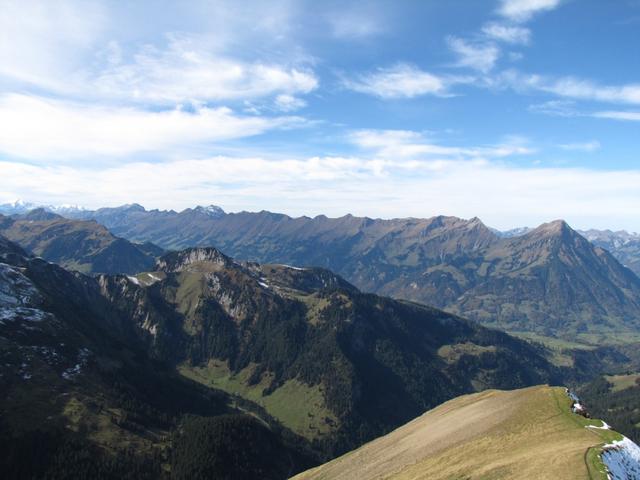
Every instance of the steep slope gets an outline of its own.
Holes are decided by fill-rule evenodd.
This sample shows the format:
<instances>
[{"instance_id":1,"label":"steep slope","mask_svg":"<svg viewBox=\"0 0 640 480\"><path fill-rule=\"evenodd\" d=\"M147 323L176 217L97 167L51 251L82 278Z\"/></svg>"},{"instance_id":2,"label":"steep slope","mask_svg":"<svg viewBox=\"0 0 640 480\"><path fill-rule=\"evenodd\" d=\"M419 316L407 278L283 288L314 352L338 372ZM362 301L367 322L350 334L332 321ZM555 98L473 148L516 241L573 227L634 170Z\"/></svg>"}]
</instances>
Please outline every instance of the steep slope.
<instances>
[{"instance_id":1,"label":"steep slope","mask_svg":"<svg viewBox=\"0 0 640 480\"><path fill-rule=\"evenodd\" d=\"M486 271L484 278L476 278L471 287L460 296L450 308L454 311L487 324L513 331L533 330L539 333L552 335L561 332L588 337L589 333L637 332L640 320L640 282L634 274L622 266L606 251L591 244L561 220L541 226L522 236L511 238L487 250L476 272Z\"/></svg>"},{"instance_id":2,"label":"steep slope","mask_svg":"<svg viewBox=\"0 0 640 480\"><path fill-rule=\"evenodd\" d=\"M459 478L512 479L536 478L545 479L606 479L605 463L612 472L620 465L600 456L605 444L622 440L622 436L612 431L600 428L603 424L598 420L589 420L570 411L572 402L561 387L538 386L522 390L508 391L487 391L454 399L428 412L389 434L365 445L359 449L326 464L293 477L297 480L344 479L427 479L431 480ZM618 446L605 448L605 457L620 454ZM629 467L623 467L621 472L630 474L613 478L637 478Z\"/></svg>"},{"instance_id":3,"label":"steep slope","mask_svg":"<svg viewBox=\"0 0 640 480\"><path fill-rule=\"evenodd\" d=\"M486 388L511 388L559 379L558 371L545 360L542 351L530 344L429 307L363 293L328 270L236 262L210 247L170 253L158 260L156 271L140 274L135 277L99 276L103 294L126 317L132 319L152 355L176 365L182 374L205 385L223 389L260 404L271 415L298 434L314 442L315 447L330 456L378 436L453 396Z\"/></svg>"},{"instance_id":4,"label":"steep slope","mask_svg":"<svg viewBox=\"0 0 640 480\"><path fill-rule=\"evenodd\" d=\"M149 269L154 263L156 257L162 250L150 244L144 245L135 245L124 239L113 236L104 226L91 221L76 221L67 219L43 209L37 209L23 215L8 217L0 216L0 233L35 254L65 267L86 273L134 273Z\"/></svg>"},{"instance_id":5,"label":"steep slope","mask_svg":"<svg viewBox=\"0 0 640 480\"><path fill-rule=\"evenodd\" d=\"M592 229L587 231L579 232L594 244L609 251L619 262L626 266L640 277L640 234L623 231L599 230Z\"/></svg>"},{"instance_id":6,"label":"steep slope","mask_svg":"<svg viewBox=\"0 0 640 480\"><path fill-rule=\"evenodd\" d=\"M215 246L238 258L303 266L315 265L333 270L363 290L426 303L511 331L563 336L591 342L602 342L602 335L636 335L640 324L640 279L620 265L609 253L587 241L563 222L556 221L514 236L498 236L478 219L464 220L453 217L381 220L348 216L332 219L323 216L294 218L269 212L226 214L215 208L212 215L202 208L180 212L166 211L147 211L139 206L82 213L113 229L118 234L136 241L153 241L166 248L181 248L189 246Z\"/></svg>"},{"instance_id":7,"label":"steep slope","mask_svg":"<svg viewBox=\"0 0 640 480\"><path fill-rule=\"evenodd\" d=\"M222 392L204 388L177 375L165 365L150 358L129 319L120 316L101 294L98 282L93 278L71 273L54 264L30 257L16 245L0 236L0 392L0 466L4 478L170 478L194 478L194 471L215 478L232 479L241 471L246 478L281 479L307 463L303 454L288 445L295 444L304 449L304 443L264 415L257 420L232 407L230 398ZM261 408L244 401L241 409L260 415ZM199 439L199 450L183 435L187 432Z\"/></svg>"}]
</instances>

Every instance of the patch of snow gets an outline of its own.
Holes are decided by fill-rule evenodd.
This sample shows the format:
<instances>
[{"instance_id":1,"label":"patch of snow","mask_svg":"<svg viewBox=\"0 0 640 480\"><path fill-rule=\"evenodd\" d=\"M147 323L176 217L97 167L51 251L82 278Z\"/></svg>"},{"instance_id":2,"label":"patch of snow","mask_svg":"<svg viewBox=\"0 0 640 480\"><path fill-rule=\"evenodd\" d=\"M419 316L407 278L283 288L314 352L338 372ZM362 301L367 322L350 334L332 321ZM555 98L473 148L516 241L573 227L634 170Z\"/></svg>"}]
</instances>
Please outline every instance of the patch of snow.
<instances>
[{"instance_id":1,"label":"patch of snow","mask_svg":"<svg viewBox=\"0 0 640 480\"><path fill-rule=\"evenodd\" d=\"M583 405L578 402L575 402L572 407L572 411L575 413L583 412L587 410L586 409Z\"/></svg>"},{"instance_id":2,"label":"patch of snow","mask_svg":"<svg viewBox=\"0 0 640 480\"><path fill-rule=\"evenodd\" d=\"M152 273L148 273L148 275L152 280L157 281L162 281L162 278Z\"/></svg>"},{"instance_id":3,"label":"patch of snow","mask_svg":"<svg viewBox=\"0 0 640 480\"><path fill-rule=\"evenodd\" d=\"M73 378L81 372L81 365L79 364L74 365L76 366L67 369L62 373L62 377L67 380L69 380Z\"/></svg>"},{"instance_id":4,"label":"patch of snow","mask_svg":"<svg viewBox=\"0 0 640 480\"><path fill-rule=\"evenodd\" d=\"M585 428L601 429L606 430L611 430L611 426L606 423L606 422L601 420L602 424L602 426L588 425Z\"/></svg>"},{"instance_id":5,"label":"patch of snow","mask_svg":"<svg viewBox=\"0 0 640 480\"><path fill-rule=\"evenodd\" d=\"M282 264L283 267L288 268L294 270L300 271L304 271L307 269L305 268L297 267L285 264Z\"/></svg>"},{"instance_id":6,"label":"patch of snow","mask_svg":"<svg viewBox=\"0 0 640 480\"><path fill-rule=\"evenodd\" d=\"M130 281L136 285L140 285L140 283L138 279L136 277L132 276L127 276L127 277Z\"/></svg>"},{"instance_id":7,"label":"patch of snow","mask_svg":"<svg viewBox=\"0 0 640 480\"><path fill-rule=\"evenodd\" d=\"M268 284L262 281L258 281L259 285L260 285L265 288L269 289L271 287Z\"/></svg>"},{"instance_id":8,"label":"patch of snow","mask_svg":"<svg viewBox=\"0 0 640 480\"><path fill-rule=\"evenodd\" d=\"M623 439L604 446L601 458L607 469L608 479L613 480L635 480L640 479L640 447L625 436Z\"/></svg>"},{"instance_id":9,"label":"patch of snow","mask_svg":"<svg viewBox=\"0 0 640 480\"><path fill-rule=\"evenodd\" d=\"M62 377L66 380L71 380L82 372L82 368L87 365L89 355L91 354L90 350L86 348L81 348L78 353L78 363L72 367L68 368L62 372Z\"/></svg>"},{"instance_id":10,"label":"patch of snow","mask_svg":"<svg viewBox=\"0 0 640 480\"><path fill-rule=\"evenodd\" d=\"M53 315L49 313L39 309L24 307L0 307L0 324L6 324L5 322L25 321L30 322L40 322L53 317Z\"/></svg>"},{"instance_id":11,"label":"patch of snow","mask_svg":"<svg viewBox=\"0 0 640 480\"><path fill-rule=\"evenodd\" d=\"M211 217L216 218L222 217L226 214L223 209L217 206L213 205L207 206L195 206L194 211L206 214Z\"/></svg>"},{"instance_id":12,"label":"patch of snow","mask_svg":"<svg viewBox=\"0 0 640 480\"><path fill-rule=\"evenodd\" d=\"M31 281L17 268L4 263L0 263L0 304L9 305L24 306L32 302L39 300L40 296L37 290Z\"/></svg>"},{"instance_id":13,"label":"patch of snow","mask_svg":"<svg viewBox=\"0 0 640 480\"><path fill-rule=\"evenodd\" d=\"M147 314L141 328L147 331L154 337L156 338L158 325L156 324L152 324L149 313L147 313Z\"/></svg>"}]
</instances>

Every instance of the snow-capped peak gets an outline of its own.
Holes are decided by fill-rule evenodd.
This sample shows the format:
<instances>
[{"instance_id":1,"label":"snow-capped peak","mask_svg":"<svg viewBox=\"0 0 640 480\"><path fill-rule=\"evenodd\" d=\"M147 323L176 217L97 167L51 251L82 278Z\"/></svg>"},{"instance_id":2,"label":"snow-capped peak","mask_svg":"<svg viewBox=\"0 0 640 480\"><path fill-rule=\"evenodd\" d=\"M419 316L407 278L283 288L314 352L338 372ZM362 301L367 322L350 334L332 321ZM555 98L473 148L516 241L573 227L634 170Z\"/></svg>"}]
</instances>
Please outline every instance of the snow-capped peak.
<instances>
[{"instance_id":1,"label":"snow-capped peak","mask_svg":"<svg viewBox=\"0 0 640 480\"><path fill-rule=\"evenodd\" d=\"M198 212L208 214L206 215L216 218L225 215L224 210L220 207L215 205L203 206L198 205L193 209Z\"/></svg>"},{"instance_id":2,"label":"snow-capped peak","mask_svg":"<svg viewBox=\"0 0 640 480\"><path fill-rule=\"evenodd\" d=\"M0 214L12 215L17 214L23 214L36 209L41 208L49 212L61 214L78 212L86 210L86 208L81 206L72 204L50 205L41 204L25 201L21 199L16 200L8 203L0 204Z\"/></svg>"}]
</instances>

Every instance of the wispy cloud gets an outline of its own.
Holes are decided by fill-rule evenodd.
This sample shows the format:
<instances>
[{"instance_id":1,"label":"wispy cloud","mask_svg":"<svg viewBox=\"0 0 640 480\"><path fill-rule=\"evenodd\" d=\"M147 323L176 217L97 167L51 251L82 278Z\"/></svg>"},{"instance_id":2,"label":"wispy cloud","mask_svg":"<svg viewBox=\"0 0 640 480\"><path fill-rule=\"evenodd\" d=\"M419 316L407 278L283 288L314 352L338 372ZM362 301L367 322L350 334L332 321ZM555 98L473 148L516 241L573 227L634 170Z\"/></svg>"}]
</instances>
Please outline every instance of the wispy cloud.
<instances>
[{"instance_id":1,"label":"wispy cloud","mask_svg":"<svg viewBox=\"0 0 640 480\"><path fill-rule=\"evenodd\" d=\"M503 158L516 155L530 155L536 151L529 147L527 139L520 137L510 137L498 144L468 147L451 146L443 145L431 141L419 132L403 130L358 130L350 134L348 138L350 142L364 150L375 154L376 158L381 157L390 159L401 158L437 158L461 160L473 160L489 158Z\"/></svg>"},{"instance_id":2,"label":"wispy cloud","mask_svg":"<svg viewBox=\"0 0 640 480\"><path fill-rule=\"evenodd\" d=\"M312 71L302 67L291 67L259 61L255 62L247 62L219 55L208 53L206 41L197 37L171 35L166 50L148 46L135 55L132 62L111 65L94 80L94 85L100 93L108 97L123 98L135 101L170 102L252 99L277 94L291 95L308 93L318 87L318 80Z\"/></svg>"},{"instance_id":3,"label":"wispy cloud","mask_svg":"<svg viewBox=\"0 0 640 480\"><path fill-rule=\"evenodd\" d=\"M601 146L600 142L596 140L591 140L593 141L578 143L574 143L560 144L559 148L566 151L572 151L593 152L599 150Z\"/></svg>"},{"instance_id":4,"label":"wispy cloud","mask_svg":"<svg viewBox=\"0 0 640 480\"><path fill-rule=\"evenodd\" d=\"M624 121L640 121L640 111L616 110L597 111L587 110L579 110L575 101L569 100L552 100L545 102L531 105L527 108L530 112L563 117L586 117Z\"/></svg>"},{"instance_id":5,"label":"wispy cloud","mask_svg":"<svg viewBox=\"0 0 640 480\"><path fill-rule=\"evenodd\" d=\"M457 58L456 66L467 67L481 72L486 73L493 69L501 53L500 49L495 45L491 43L473 43L452 35L447 38L447 43L450 49L456 54Z\"/></svg>"},{"instance_id":6,"label":"wispy cloud","mask_svg":"<svg viewBox=\"0 0 640 480\"><path fill-rule=\"evenodd\" d=\"M572 77L556 77L522 73L515 70L508 70L500 74L496 79L492 81L495 86L502 86L525 92L531 90L544 92L572 99L617 103L640 104L640 84L610 85L601 85L591 80Z\"/></svg>"},{"instance_id":7,"label":"wispy cloud","mask_svg":"<svg viewBox=\"0 0 640 480\"><path fill-rule=\"evenodd\" d=\"M599 111L590 115L597 118L618 120L625 121L640 121L640 111Z\"/></svg>"},{"instance_id":8,"label":"wispy cloud","mask_svg":"<svg viewBox=\"0 0 640 480\"><path fill-rule=\"evenodd\" d=\"M82 68L87 52L99 47L109 23L107 11L101 2L89 0L82 2L71 0L62 0L54 2L43 0L3 1L0 17L0 78L56 90L69 90L68 83L75 83L74 75Z\"/></svg>"},{"instance_id":9,"label":"wispy cloud","mask_svg":"<svg viewBox=\"0 0 640 480\"><path fill-rule=\"evenodd\" d=\"M486 24L482 27L482 33L489 38L511 44L521 44L526 45L530 43L531 33L530 29L521 26L513 25L506 25L502 23L494 22Z\"/></svg>"},{"instance_id":10,"label":"wispy cloud","mask_svg":"<svg viewBox=\"0 0 640 480\"><path fill-rule=\"evenodd\" d=\"M51 2L41 0L5 1L0 21L0 81L26 88L34 88L52 95L103 101L172 103L193 101L218 102L281 95L303 95L317 88L318 80L312 69L309 57L287 40L295 8L286 0L273 0L268 7L258 2L192 2L172 13L184 16L184 24L193 27L195 16L207 16L209 29L181 32L169 30L149 36L149 28L140 28L135 41L127 37L132 33L119 28L118 23L128 23L130 16L142 15L143 5L132 6L124 12L118 2L66 0ZM175 24L162 13L155 13L154 21ZM248 46L259 44L266 50L258 52Z\"/></svg>"},{"instance_id":11,"label":"wispy cloud","mask_svg":"<svg viewBox=\"0 0 640 480\"><path fill-rule=\"evenodd\" d=\"M163 157L173 150L188 150L196 145L256 135L271 129L287 126L302 122L298 117L269 117L239 116L226 107L215 108L199 107L189 111L178 109L152 111L120 107L104 107L16 94L0 96L0 123L3 127L0 131L0 151L12 156L41 160L88 158L129 155L138 152L162 152Z\"/></svg>"},{"instance_id":12,"label":"wispy cloud","mask_svg":"<svg viewBox=\"0 0 640 480\"><path fill-rule=\"evenodd\" d=\"M304 100L291 95L285 94L281 94L276 97L274 102L277 109L283 112L290 112L298 110L305 107L308 103Z\"/></svg>"},{"instance_id":13,"label":"wispy cloud","mask_svg":"<svg viewBox=\"0 0 640 480\"><path fill-rule=\"evenodd\" d=\"M569 100L550 100L540 103L532 104L528 106L528 111L547 115L565 117L580 116L580 113L576 110L575 101Z\"/></svg>"},{"instance_id":14,"label":"wispy cloud","mask_svg":"<svg viewBox=\"0 0 640 480\"><path fill-rule=\"evenodd\" d=\"M410 98L423 95L448 96L447 87L448 80L444 78L422 70L415 66L404 63L400 63L388 68L381 68L371 73L362 75L356 79L349 79L344 81L344 85L348 88L358 92L376 96L385 99Z\"/></svg>"},{"instance_id":15,"label":"wispy cloud","mask_svg":"<svg viewBox=\"0 0 640 480\"><path fill-rule=\"evenodd\" d=\"M502 16L514 22L525 22L531 19L534 15L557 8L560 4L562 0L502 0L498 9L498 13Z\"/></svg>"}]
</instances>

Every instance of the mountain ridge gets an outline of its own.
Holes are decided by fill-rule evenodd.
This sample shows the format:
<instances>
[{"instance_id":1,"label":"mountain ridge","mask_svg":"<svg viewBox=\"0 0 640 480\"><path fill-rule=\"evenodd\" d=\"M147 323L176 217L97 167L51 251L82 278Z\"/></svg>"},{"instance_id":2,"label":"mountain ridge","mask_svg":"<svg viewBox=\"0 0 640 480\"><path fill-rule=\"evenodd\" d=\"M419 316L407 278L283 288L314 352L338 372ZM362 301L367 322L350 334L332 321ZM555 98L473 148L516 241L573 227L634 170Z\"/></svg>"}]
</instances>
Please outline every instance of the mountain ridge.
<instances>
[{"instance_id":1,"label":"mountain ridge","mask_svg":"<svg viewBox=\"0 0 640 480\"><path fill-rule=\"evenodd\" d=\"M155 261L155 256L161 252L151 244L136 245L122 238L114 236L107 228L93 220L71 220L39 207L21 215L7 217L0 214L0 233L30 251L48 260L85 273L134 273L151 267Z\"/></svg>"},{"instance_id":2,"label":"mountain ridge","mask_svg":"<svg viewBox=\"0 0 640 480\"><path fill-rule=\"evenodd\" d=\"M335 271L362 290L434 305L492 326L512 331L573 337L577 335L589 342L594 342L597 335L636 331L640 313L640 278L626 271L610 254L587 241L563 221L549 222L520 235L500 236L476 218L465 220L448 216L438 216L427 219L412 218L384 220L348 215L337 218L322 216L296 218L270 212L197 215L190 209L180 212L127 208L81 213L103 223L117 234L135 241L152 241L166 248L182 248L196 246L215 246L235 257L267 263L281 263L303 266L319 266ZM572 302L575 297L579 300L577 309ZM509 283L517 290L509 291Z\"/></svg>"},{"instance_id":3,"label":"mountain ridge","mask_svg":"<svg viewBox=\"0 0 640 480\"><path fill-rule=\"evenodd\" d=\"M521 390L505 391L492 390L456 398L441 405L388 434L328 463L295 476L293 480L345 480L353 478L368 480L383 478L393 480L413 480L465 478L518 479L524 478L561 479L635 478L640 472L640 459L637 445L610 429L603 421L587 419L571 411L574 401L560 387L537 386Z\"/></svg>"}]
</instances>

